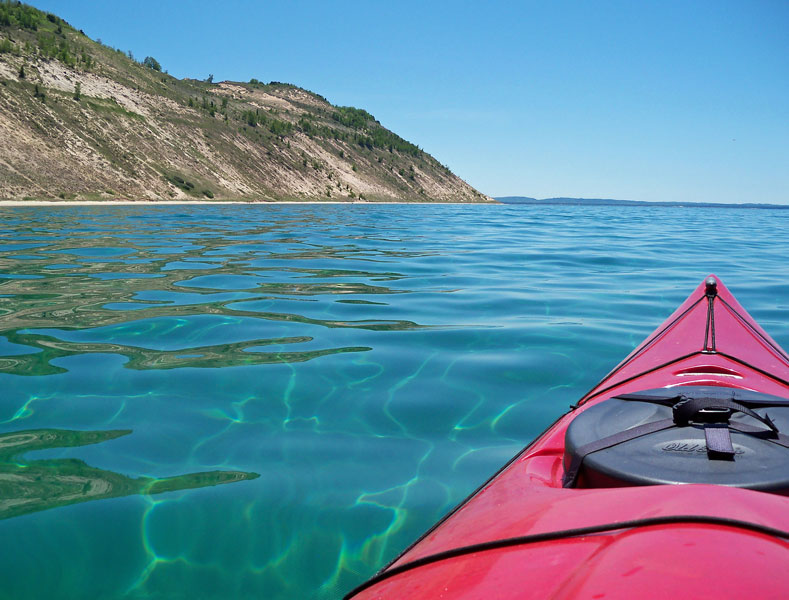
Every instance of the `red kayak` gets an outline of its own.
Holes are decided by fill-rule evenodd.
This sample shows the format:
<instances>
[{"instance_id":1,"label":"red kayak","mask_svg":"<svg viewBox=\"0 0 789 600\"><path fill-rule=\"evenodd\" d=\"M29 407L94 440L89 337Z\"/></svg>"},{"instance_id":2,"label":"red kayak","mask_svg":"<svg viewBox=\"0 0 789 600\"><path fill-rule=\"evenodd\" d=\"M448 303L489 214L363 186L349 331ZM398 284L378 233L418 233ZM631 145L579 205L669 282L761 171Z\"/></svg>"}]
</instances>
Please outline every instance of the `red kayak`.
<instances>
[{"instance_id":1,"label":"red kayak","mask_svg":"<svg viewBox=\"0 0 789 600\"><path fill-rule=\"evenodd\" d=\"M662 325L561 418L375 577L349 593L346 598L362 599L669 598L789 598L789 357L752 318L714 276L710 276Z\"/></svg>"}]
</instances>

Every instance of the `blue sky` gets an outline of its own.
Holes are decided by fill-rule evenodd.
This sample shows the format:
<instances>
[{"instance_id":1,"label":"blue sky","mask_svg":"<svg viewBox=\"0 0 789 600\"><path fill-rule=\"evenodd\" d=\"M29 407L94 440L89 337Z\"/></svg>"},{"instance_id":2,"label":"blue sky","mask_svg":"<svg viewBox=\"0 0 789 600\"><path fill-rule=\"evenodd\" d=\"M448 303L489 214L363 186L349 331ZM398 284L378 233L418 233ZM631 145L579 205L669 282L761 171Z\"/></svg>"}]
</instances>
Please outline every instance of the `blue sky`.
<instances>
[{"instance_id":1,"label":"blue sky","mask_svg":"<svg viewBox=\"0 0 789 600\"><path fill-rule=\"evenodd\" d=\"M139 59L153 55L174 76L244 81L287 81L319 93L334 103L367 109L385 126L428 151L479 190L490 195L601 197L657 201L789 202L789 3L784 0L692 1L420 2L336 2L148 1L33 0L32 5L54 12L103 43L132 52Z\"/></svg>"}]
</instances>

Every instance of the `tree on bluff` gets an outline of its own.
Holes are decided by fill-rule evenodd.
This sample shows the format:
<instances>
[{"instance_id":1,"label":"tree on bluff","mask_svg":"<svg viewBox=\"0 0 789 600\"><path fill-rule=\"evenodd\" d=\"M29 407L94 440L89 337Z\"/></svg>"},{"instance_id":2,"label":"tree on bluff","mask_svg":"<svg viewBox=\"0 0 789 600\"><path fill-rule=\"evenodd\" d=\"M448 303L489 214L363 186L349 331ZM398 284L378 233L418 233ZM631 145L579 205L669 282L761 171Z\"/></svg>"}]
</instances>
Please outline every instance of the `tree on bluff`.
<instances>
[{"instance_id":1,"label":"tree on bluff","mask_svg":"<svg viewBox=\"0 0 789 600\"><path fill-rule=\"evenodd\" d=\"M143 60L143 65L153 70L160 72L162 69L160 64L154 57L148 56Z\"/></svg>"}]
</instances>

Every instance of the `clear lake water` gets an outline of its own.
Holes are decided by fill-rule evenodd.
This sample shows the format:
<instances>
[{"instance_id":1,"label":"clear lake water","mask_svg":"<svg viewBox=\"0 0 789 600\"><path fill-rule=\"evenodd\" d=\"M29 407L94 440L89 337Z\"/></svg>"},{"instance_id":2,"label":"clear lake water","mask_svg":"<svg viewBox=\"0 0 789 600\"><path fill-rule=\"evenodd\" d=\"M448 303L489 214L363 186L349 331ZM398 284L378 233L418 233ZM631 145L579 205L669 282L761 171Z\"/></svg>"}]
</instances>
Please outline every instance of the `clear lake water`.
<instances>
[{"instance_id":1,"label":"clear lake water","mask_svg":"<svg viewBox=\"0 0 789 600\"><path fill-rule=\"evenodd\" d=\"M789 342L789 211L734 208L432 205L215 205L207 206L0 207L0 598L195 598L336 599L377 571L557 418L673 311L706 275L716 273L754 317L785 349Z\"/></svg>"}]
</instances>

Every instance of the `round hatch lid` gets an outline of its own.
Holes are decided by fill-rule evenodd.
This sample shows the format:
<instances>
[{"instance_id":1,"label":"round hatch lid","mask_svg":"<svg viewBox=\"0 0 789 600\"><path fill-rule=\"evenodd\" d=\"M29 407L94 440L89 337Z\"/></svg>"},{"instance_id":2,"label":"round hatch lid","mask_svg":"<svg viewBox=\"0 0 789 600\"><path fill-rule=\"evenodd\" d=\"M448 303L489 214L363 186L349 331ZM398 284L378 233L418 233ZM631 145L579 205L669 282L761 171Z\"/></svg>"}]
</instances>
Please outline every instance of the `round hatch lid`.
<instances>
[{"instance_id":1,"label":"round hatch lid","mask_svg":"<svg viewBox=\"0 0 789 600\"><path fill-rule=\"evenodd\" d=\"M728 428L733 454L725 457L708 452L704 423L692 420L689 425L664 429L586 454L580 472L584 487L611 487L631 485L706 483L785 493L789 492L789 449L756 435L744 433ZM565 439L565 468L580 456L578 450L589 444L631 428L661 420L672 419L672 404L680 394L689 398L728 394L737 402L747 405L762 417L767 414L780 432L789 434L789 399L730 388L699 386L688 386L680 388L665 388L640 392L629 397L641 395L664 398L668 405L647 401L612 398L581 412L569 425ZM728 419L732 425L742 424L747 428L769 431L761 422L740 412L733 412ZM771 406L759 407L759 403Z\"/></svg>"}]
</instances>

